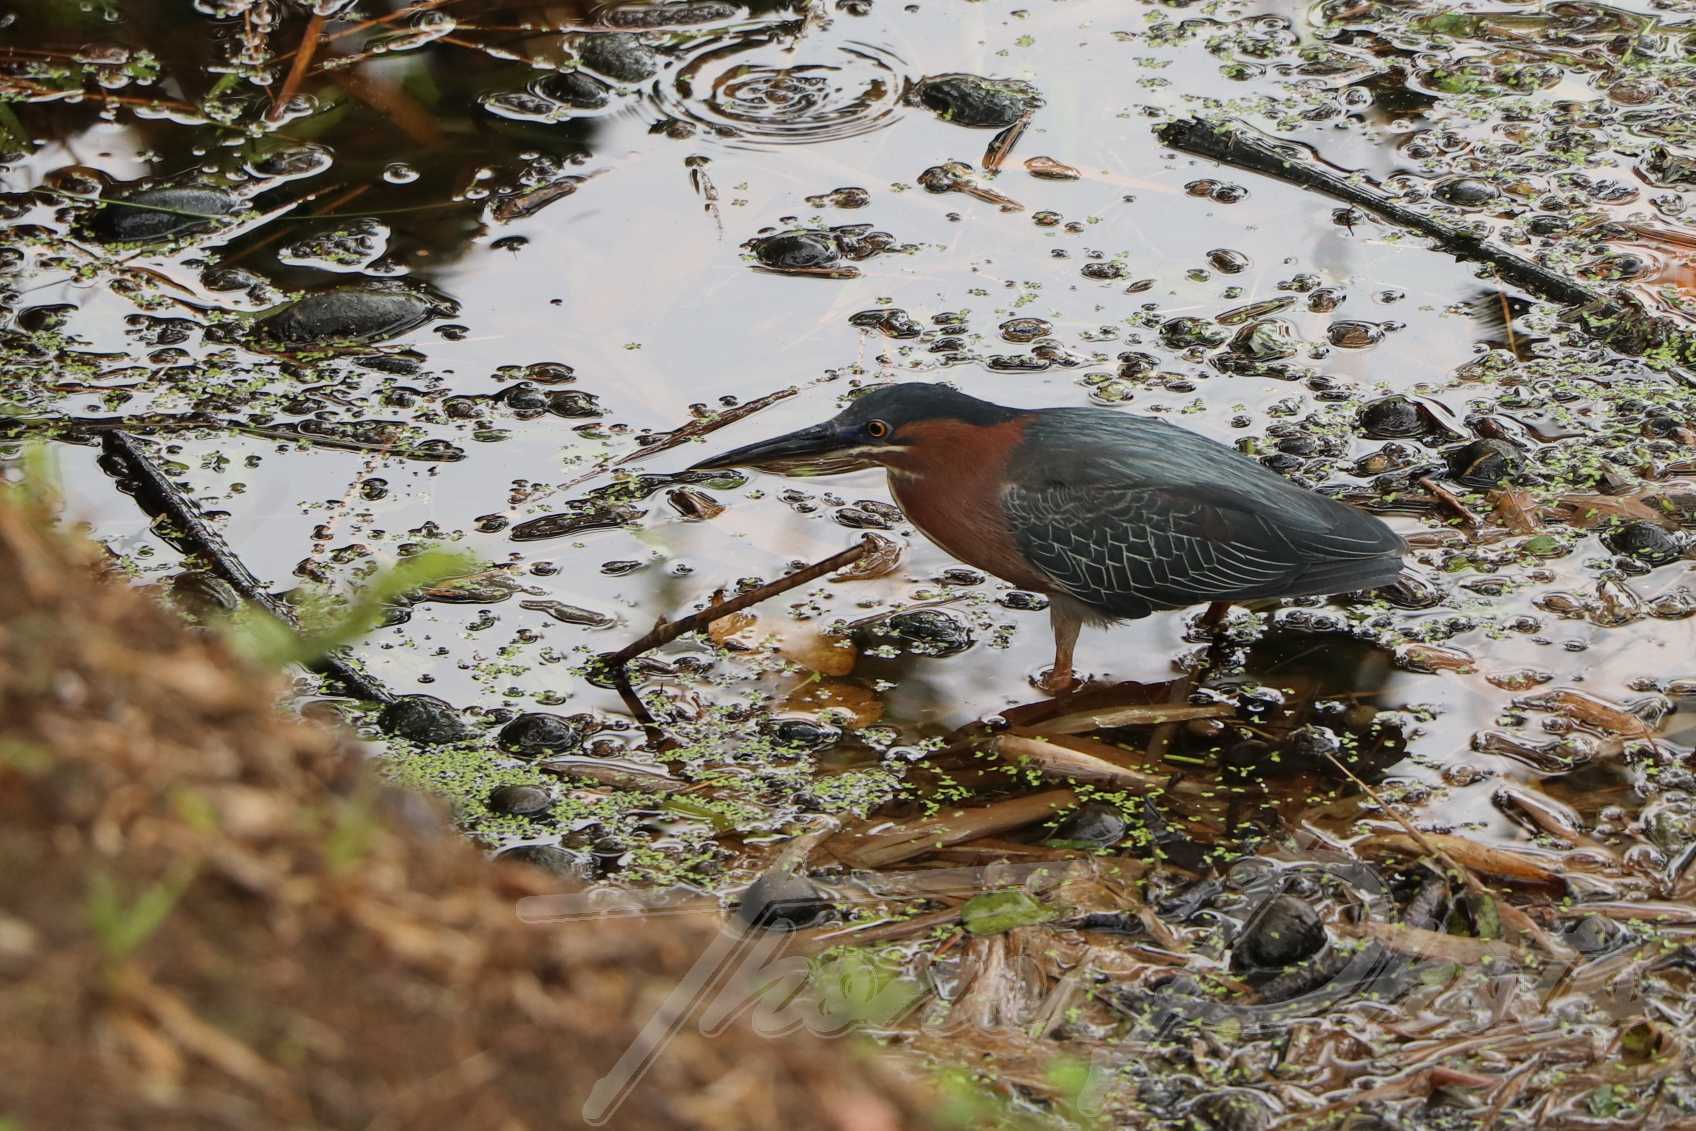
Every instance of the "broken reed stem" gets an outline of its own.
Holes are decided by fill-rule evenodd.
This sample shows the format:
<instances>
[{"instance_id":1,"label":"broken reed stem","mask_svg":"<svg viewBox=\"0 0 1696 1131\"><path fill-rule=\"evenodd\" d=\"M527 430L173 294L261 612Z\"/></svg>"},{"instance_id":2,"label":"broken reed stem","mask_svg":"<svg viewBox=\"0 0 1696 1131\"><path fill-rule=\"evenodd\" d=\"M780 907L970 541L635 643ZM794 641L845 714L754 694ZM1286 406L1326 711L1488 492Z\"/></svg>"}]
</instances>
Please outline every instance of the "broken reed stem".
<instances>
[{"instance_id":1,"label":"broken reed stem","mask_svg":"<svg viewBox=\"0 0 1696 1131\"><path fill-rule=\"evenodd\" d=\"M148 514L169 519L178 538L199 556L243 598L291 629L300 629L292 610L267 590L201 515L196 504L174 485L134 438L121 431L111 430L101 436L102 452L121 466L121 475L135 484L134 498ZM309 664L310 669L340 684L347 692L359 698L380 703L392 702L394 696L382 683L355 668L333 651Z\"/></svg>"},{"instance_id":2,"label":"broken reed stem","mask_svg":"<svg viewBox=\"0 0 1696 1131\"><path fill-rule=\"evenodd\" d=\"M300 87L307 73L320 40L326 23L326 16L314 13L309 19L289 72L282 87L266 115L268 121L274 123L280 119Z\"/></svg>"},{"instance_id":3,"label":"broken reed stem","mask_svg":"<svg viewBox=\"0 0 1696 1131\"><path fill-rule=\"evenodd\" d=\"M1501 311L1505 333L1509 350L1516 358L1520 356L1512 324L1513 317L1508 297L1505 289L1498 284L1497 296Z\"/></svg>"},{"instance_id":4,"label":"broken reed stem","mask_svg":"<svg viewBox=\"0 0 1696 1131\"><path fill-rule=\"evenodd\" d=\"M1006 159L1027 129L1032 119L1032 114L1027 112L1012 124L997 134L990 143L984 155L982 166L985 171L996 172L1002 168Z\"/></svg>"},{"instance_id":5,"label":"broken reed stem","mask_svg":"<svg viewBox=\"0 0 1696 1131\"><path fill-rule=\"evenodd\" d=\"M156 413L102 418L45 416L32 418L0 417L0 436L7 438L40 434L98 438L114 431L149 433L200 430L219 430L340 451L381 453L384 457L432 462L453 462L463 458L463 452L398 446L390 442L380 443L253 425L200 412L179 413ZM102 392L118 386L98 386Z\"/></svg>"},{"instance_id":6,"label":"broken reed stem","mask_svg":"<svg viewBox=\"0 0 1696 1131\"><path fill-rule=\"evenodd\" d=\"M667 746L668 741L630 683L627 666L630 661L683 635L705 628L713 622L805 584L855 562L875 548L876 543L868 534L856 545L797 571L675 621L661 623L645 635L618 651L600 656L599 663L608 672L622 700L656 745Z\"/></svg>"},{"instance_id":7,"label":"broken reed stem","mask_svg":"<svg viewBox=\"0 0 1696 1131\"><path fill-rule=\"evenodd\" d=\"M1483 525L1483 520L1470 509L1463 500L1452 491L1429 476L1422 476L1417 480L1418 484L1457 515L1467 527L1470 533L1476 533Z\"/></svg>"}]
</instances>

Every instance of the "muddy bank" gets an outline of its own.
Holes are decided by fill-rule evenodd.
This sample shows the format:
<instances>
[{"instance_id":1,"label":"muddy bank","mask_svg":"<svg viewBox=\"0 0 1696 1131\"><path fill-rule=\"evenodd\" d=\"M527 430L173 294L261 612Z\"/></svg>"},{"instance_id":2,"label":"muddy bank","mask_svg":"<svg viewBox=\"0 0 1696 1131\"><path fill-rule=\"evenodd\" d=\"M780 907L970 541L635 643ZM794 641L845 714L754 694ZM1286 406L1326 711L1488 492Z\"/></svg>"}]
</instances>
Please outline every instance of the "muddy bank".
<instances>
[{"instance_id":1,"label":"muddy bank","mask_svg":"<svg viewBox=\"0 0 1696 1131\"><path fill-rule=\"evenodd\" d=\"M584 1100L705 946L706 924L672 920L661 929L608 921L570 928L523 926L513 913L516 900L559 887L529 868L492 869L418 798L379 789L359 766L359 753L330 731L284 717L274 707L282 684L235 661L215 638L192 635L145 595L100 577L104 562L91 546L46 533L41 518L0 500L0 680L0 999L0 1122L14 1128L222 1127L548 1128L579 1125ZM743 1021L712 1040L685 1028L613 1115L609 1127L806 1128L867 1131L926 1126L914 1088L850 1042L758 1038Z\"/></svg>"}]
</instances>

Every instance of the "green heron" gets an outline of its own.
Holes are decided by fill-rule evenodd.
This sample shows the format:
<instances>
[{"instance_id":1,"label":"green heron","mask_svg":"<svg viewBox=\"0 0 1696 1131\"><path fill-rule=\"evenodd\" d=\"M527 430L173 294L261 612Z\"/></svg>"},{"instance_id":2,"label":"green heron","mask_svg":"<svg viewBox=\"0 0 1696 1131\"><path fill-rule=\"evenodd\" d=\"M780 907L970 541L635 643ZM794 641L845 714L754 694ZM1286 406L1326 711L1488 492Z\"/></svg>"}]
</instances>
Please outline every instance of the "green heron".
<instances>
[{"instance_id":1,"label":"green heron","mask_svg":"<svg viewBox=\"0 0 1696 1131\"><path fill-rule=\"evenodd\" d=\"M1048 594L1056 648L1053 666L1041 682L1050 693L1070 689L1074 647L1082 625L1145 617L1152 612L1210 602L1215 619L1233 601L1334 594L1389 584L1401 571L1404 542L1382 521L1342 503L1303 489L1232 449L1163 421L1098 408L1017 409L990 403L933 383L884 386L861 396L832 420L701 461L694 469L752 467L792 474L824 474L885 466L893 495L915 527L949 554L1020 587Z\"/></svg>"}]
</instances>

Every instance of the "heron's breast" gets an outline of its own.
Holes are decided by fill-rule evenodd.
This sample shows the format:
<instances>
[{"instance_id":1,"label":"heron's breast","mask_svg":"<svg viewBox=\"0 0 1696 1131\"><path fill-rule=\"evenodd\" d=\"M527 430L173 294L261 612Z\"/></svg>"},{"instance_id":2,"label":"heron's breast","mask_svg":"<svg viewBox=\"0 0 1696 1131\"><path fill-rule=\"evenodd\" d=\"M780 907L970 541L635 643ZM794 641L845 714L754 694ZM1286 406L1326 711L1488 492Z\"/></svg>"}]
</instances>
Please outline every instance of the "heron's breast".
<instances>
[{"instance_id":1,"label":"heron's breast","mask_svg":"<svg viewBox=\"0 0 1696 1131\"><path fill-rule=\"evenodd\" d=\"M903 428L903 437L914 441L889 463L889 482L894 498L917 529L951 556L1021 587L1047 592L1053 585L1033 569L1019 549L1001 500L1009 456L1024 426L1017 420L987 428L946 421L928 421Z\"/></svg>"}]
</instances>

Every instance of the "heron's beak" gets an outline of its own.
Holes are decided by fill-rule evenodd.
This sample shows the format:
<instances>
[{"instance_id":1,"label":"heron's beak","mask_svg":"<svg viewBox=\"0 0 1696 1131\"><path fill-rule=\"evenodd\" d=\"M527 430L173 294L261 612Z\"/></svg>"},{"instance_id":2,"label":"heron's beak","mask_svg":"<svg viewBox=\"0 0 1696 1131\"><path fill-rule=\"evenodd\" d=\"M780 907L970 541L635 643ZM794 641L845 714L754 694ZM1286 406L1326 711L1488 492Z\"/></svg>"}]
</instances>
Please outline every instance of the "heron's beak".
<instances>
[{"instance_id":1,"label":"heron's beak","mask_svg":"<svg viewBox=\"0 0 1696 1131\"><path fill-rule=\"evenodd\" d=\"M877 462L857 438L832 422L828 421L780 436L744 446L694 464L689 470L694 471L746 467L784 474L805 476L836 474L875 466Z\"/></svg>"}]
</instances>

